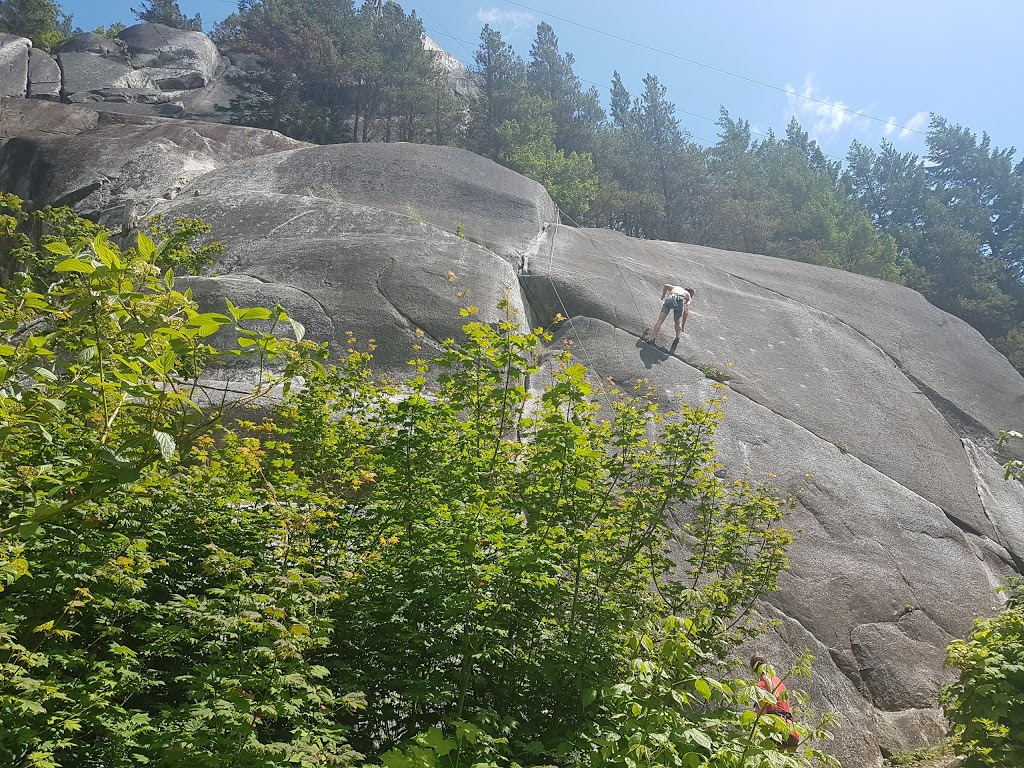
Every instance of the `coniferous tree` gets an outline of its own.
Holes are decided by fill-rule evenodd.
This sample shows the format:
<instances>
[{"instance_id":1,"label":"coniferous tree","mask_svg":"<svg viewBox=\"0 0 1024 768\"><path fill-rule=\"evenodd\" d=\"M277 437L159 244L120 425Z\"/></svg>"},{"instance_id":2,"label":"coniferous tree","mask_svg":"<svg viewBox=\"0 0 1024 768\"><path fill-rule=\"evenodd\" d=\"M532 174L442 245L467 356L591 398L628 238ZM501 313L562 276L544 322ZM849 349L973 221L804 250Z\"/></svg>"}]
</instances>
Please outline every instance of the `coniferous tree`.
<instances>
[{"instance_id":1,"label":"coniferous tree","mask_svg":"<svg viewBox=\"0 0 1024 768\"><path fill-rule=\"evenodd\" d=\"M927 172L940 199L964 229L980 239L985 256L1004 262L1008 277L1017 282L1024 278L1024 162L1013 165L1014 148L1002 149L992 146L990 137L983 132L980 139L964 126L950 124L945 118L933 115L927 137L929 163Z\"/></svg>"},{"instance_id":2,"label":"coniferous tree","mask_svg":"<svg viewBox=\"0 0 1024 768\"><path fill-rule=\"evenodd\" d=\"M548 113L555 126L554 144L566 152L585 152L591 149L595 132L606 117L595 88L585 92L573 68L575 60L571 53L561 54L559 50L558 39L550 25L543 22L538 25L536 38L531 49L531 58L527 71L527 80L531 93L538 95L544 100Z\"/></svg>"},{"instance_id":3,"label":"coniferous tree","mask_svg":"<svg viewBox=\"0 0 1024 768\"><path fill-rule=\"evenodd\" d=\"M62 12L58 3L53 0L0 0L0 32L27 38L32 41L33 46L47 51L62 40L71 35L71 17Z\"/></svg>"},{"instance_id":4,"label":"coniferous tree","mask_svg":"<svg viewBox=\"0 0 1024 768\"><path fill-rule=\"evenodd\" d=\"M198 13L191 19L183 14L177 0L146 0L145 4L139 8L131 8L132 12L140 22L157 23L178 29L203 32L202 16Z\"/></svg>"},{"instance_id":5,"label":"coniferous tree","mask_svg":"<svg viewBox=\"0 0 1024 768\"><path fill-rule=\"evenodd\" d=\"M632 122L632 97L624 85L619 72L615 70L613 74L610 99L610 111L614 126L620 129L626 129Z\"/></svg>"},{"instance_id":6,"label":"coniferous tree","mask_svg":"<svg viewBox=\"0 0 1024 768\"><path fill-rule=\"evenodd\" d=\"M470 148L482 155L496 159L508 145L501 131L503 124L520 119L524 116L526 96L526 82L525 65L509 44L504 42L500 32L485 24L480 35L481 42L474 56L476 71L481 80L480 91L472 106L468 138Z\"/></svg>"},{"instance_id":7,"label":"coniferous tree","mask_svg":"<svg viewBox=\"0 0 1024 768\"><path fill-rule=\"evenodd\" d=\"M321 143L352 141L354 103L358 95L358 82L354 78L354 51L361 41L352 2L319 0L292 0L288 2L258 0L246 5L217 25L213 36L220 45L238 53L248 54L252 61L229 80L241 91L228 108L232 122L277 130L297 139Z\"/></svg>"},{"instance_id":8,"label":"coniferous tree","mask_svg":"<svg viewBox=\"0 0 1024 768\"><path fill-rule=\"evenodd\" d=\"M407 15L397 3L384 3L379 14L373 3L365 2L356 17L356 32L359 43L352 52L353 71L351 75L356 87L355 112L353 116L353 140L361 141L382 140L420 140L422 133L422 120L433 113L436 103L436 84L441 75L433 55L422 43L424 32L422 23L415 13Z\"/></svg>"}]
</instances>

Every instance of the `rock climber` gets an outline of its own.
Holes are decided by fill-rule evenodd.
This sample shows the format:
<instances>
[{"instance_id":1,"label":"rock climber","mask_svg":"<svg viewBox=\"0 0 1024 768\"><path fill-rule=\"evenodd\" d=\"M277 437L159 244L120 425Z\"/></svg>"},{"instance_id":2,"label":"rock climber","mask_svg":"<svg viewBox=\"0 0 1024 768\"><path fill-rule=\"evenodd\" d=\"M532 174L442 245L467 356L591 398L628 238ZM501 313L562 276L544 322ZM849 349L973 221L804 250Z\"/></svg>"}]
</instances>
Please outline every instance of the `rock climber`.
<instances>
[{"instance_id":1,"label":"rock climber","mask_svg":"<svg viewBox=\"0 0 1024 768\"><path fill-rule=\"evenodd\" d=\"M693 288L685 288L669 284L664 284L661 296L663 303L659 318L648 339L645 332L643 339L649 342L653 343L670 311L674 313L675 337L675 343L679 342L680 334L684 331L685 323L689 313L689 309L695 292Z\"/></svg>"},{"instance_id":2,"label":"rock climber","mask_svg":"<svg viewBox=\"0 0 1024 768\"><path fill-rule=\"evenodd\" d=\"M784 742L779 742L779 749L787 751L795 751L801 742L801 735L792 727L793 719L791 707L785 685L773 672L767 661L763 656L755 654L750 657L750 668L759 675L758 687L773 695L775 699L775 703L768 701L759 701L756 705L757 715L774 715L782 718L790 724L790 733Z\"/></svg>"}]
</instances>

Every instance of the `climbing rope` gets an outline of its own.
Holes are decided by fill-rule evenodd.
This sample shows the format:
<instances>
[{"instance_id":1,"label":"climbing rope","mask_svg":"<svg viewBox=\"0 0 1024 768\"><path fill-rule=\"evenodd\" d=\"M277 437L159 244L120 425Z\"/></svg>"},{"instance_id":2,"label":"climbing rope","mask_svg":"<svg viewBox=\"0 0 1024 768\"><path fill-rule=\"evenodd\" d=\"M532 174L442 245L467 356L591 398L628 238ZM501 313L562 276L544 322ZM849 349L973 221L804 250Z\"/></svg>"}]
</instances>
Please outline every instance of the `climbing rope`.
<instances>
[{"instance_id":1,"label":"climbing rope","mask_svg":"<svg viewBox=\"0 0 1024 768\"><path fill-rule=\"evenodd\" d=\"M553 255L559 224L556 223L552 234L549 252L549 263L547 277L557 301L582 353L586 359L590 370L594 371L601 396L611 401L610 395L606 391L603 379L600 375L591 355L583 343L582 338L576 328L572 318L561 297L552 276L551 264L553 259ZM556 210L561 216L561 211L556 206Z\"/></svg>"},{"instance_id":2,"label":"climbing rope","mask_svg":"<svg viewBox=\"0 0 1024 768\"><path fill-rule=\"evenodd\" d=\"M558 212L574 224L583 236L587 238L591 245L604 251L615 267L629 295L640 322L640 326L646 330L646 322L627 279L620 266L614 253L594 238L577 222L571 217L563 213L559 208ZM549 273L550 271L550 261L549 263Z\"/></svg>"}]
</instances>

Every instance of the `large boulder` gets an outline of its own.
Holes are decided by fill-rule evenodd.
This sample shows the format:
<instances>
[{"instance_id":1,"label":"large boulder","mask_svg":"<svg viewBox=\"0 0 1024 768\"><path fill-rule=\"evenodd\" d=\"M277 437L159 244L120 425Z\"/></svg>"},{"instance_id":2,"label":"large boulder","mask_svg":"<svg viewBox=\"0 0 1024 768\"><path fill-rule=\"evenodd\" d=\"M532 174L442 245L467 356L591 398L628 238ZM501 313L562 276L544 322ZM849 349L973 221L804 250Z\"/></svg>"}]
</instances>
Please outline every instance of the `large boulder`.
<instances>
[{"instance_id":1,"label":"large boulder","mask_svg":"<svg viewBox=\"0 0 1024 768\"><path fill-rule=\"evenodd\" d=\"M478 155L454 148L412 144L373 144L316 146L270 156L224 168L197 181L188 193L204 196L221 194L224 190L261 192L267 191L345 201L382 208L430 223L446 231L459 233L501 255L518 267L532 251L546 223L555 220L556 208L541 185Z\"/></svg>"},{"instance_id":2,"label":"large boulder","mask_svg":"<svg viewBox=\"0 0 1024 768\"><path fill-rule=\"evenodd\" d=\"M409 358L439 352L444 339L459 337L462 321L458 309L470 302L480 307L479 319L493 323L505 315L496 305L508 293L512 308L521 318L523 309L513 268L501 257L454 234L390 211L322 198L266 192L237 192L226 188L205 197L183 195L157 209L168 218L201 217L211 224L226 250L210 271L223 276L184 279L203 306L223 312L225 296L237 304L272 306L279 302L306 327L311 338L330 341L335 350L344 349L349 331L362 343L376 342L375 362L380 369L406 376ZM413 345L422 346L426 352L416 353Z\"/></svg>"},{"instance_id":3,"label":"large boulder","mask_svg":"<svg viewBox=\"0 0 1024 768\"><path fill-rule=\"evenodd\" d=\"M31 49L29 53L28 86L27 96L31 98L42 99L50 101L59 101L61 89L61 71L56 61L45 52L37 49Z\"/></svg>"},{"instance_id":4,"label":"large boulder","mask_svg":"<svg viewBox=\"0 0 1024 768\"><path fill-rule=\"evenodd\" d=\"M93 32L84 32L72 36L53 47L53 54L86 53L118 61L123 63L127 63L126 49L115 41Z\"/></svg>"},{"instance_id":5,"label":"large boulder","mask_svg":"<svg viewBox=\"0 0 1024 768\"><path fill-rule=\"evenodd\" d=\"M29 54L31 43L28 39L0 32L0 97L23 97L27 94L28 80Z\"/></svg>"},{"instance_id":6,"label":"large boulder","mask_svg":"<svg viewBox=\"0 0 1024 768\"><path fill-rule=\"evenodd\" d=\"M191 180L218 167L259 155L304 146L275 132L208 123L116 115L32 101L10 102L21 130L0 149L0 188L32 201L34 205L72 205L79 213L98 219L117 230L139 224L160 199L172 197ZM55 134L45 126L56 116L71 135Z\"/></svg>"},{"instance_id":7,"label":"large boulder","mask_svg":"<svg viewBox=\"0 0 1024 768\"><path fill-rule=\"evenodd\" d=\"M221 63L221 56L216 46L207 36L200 32L176 29L162 24L143 23L122 30L117 37L127 46L133 66L145 72L161 90L191 89L204 87L212 80Z\"/></svg>"},{"instance_id":8,"label":"large boulder","mask_svg":"<svg viewBox=\"0 0 1024 768\"><path fill-rule=\"evenodd\" d=\"M90 53L58 53L57 60L63 74L62 81L62 99L74 103L103 100L101 95L104 89L122 88L156 90L156 86L151 79L142 72L133 69L127 64Z\"/></svg>"}]
</instances>

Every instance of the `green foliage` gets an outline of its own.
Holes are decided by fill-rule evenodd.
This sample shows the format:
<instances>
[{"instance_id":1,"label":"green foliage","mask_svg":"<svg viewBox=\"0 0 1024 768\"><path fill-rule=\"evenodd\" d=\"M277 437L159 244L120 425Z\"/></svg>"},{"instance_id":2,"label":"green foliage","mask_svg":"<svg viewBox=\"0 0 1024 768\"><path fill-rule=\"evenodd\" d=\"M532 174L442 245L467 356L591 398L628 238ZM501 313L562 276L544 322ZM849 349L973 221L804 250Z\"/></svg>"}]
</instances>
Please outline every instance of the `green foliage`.
<instances>
[{"instance_id":1,"label":"green foliage","mask_svg":"<svg viewBox=\"0 0 1024 768\"><path fill-rule=\"evenodd\" d=\"M500 32L485 24L480 34L480 44L474 55L475 69L480 79L481 87L471 104L466 146L479 154L496 160L508 146L508 142L518 136L527 140L536 132L535 124L543 119L544 103L538 98L528 99L525 63L503 39Z\"/></svg>"},{"instance_id":2,"label":"green foliage","mask_svg":"<svg viewBox=\"0 0 1024 768\"><path fill-rule=\"evenodd\" d=\"M106 27L100 26L93 30L98 35L111 39L115 38L127 27L124 23L116 22Z\"/></svg>"},{"instance_id":3,"label":"green foliage","mask_svg":"<svg viewBox=\"0 0 1024 768\"><path fill-rule=\"evenodd\" d=\"M906 752L896 753L887 758L885 764L889 766L928 766L943 758L953 756L954 751L952 742L946 741L936 746L924 747Z\"/></svg>"},{"instance_id":4,"label":"green foliage","mask_svg":"<svg viewBox=\"0 0 1024 768\"><path fill-rule=\"evenodd\" d=\"M156 222L160 243L140 234L135 248L122 252L101 229L62 210L27 215L7 196L0 221L10 275L0 294L0 413L0 761L11 766L350 765L368 759L389 766L570 763L695 765L798 766L818 757L813 750L782 755L772 739L774 725L746 710L753 690L748 682L721 679L733 644L759 631L752 603L776 584L790 539L778 500L764 490L718 478L713 436L721 415L714 403L661 410L643 388L629 395L611 389L596 403L585 369L565 352L550 360L552 383L540 394L528 389L551 335L522 331L512 315L494 326L471 321L434 361L414 360L415 374L404 382L376 381L355 342L332 364L326 346L280 339L268 322L303 332L279 307L200 312L162 259L183 268L203 261L188 245L205 224L184 221L180 232ZM278 374L232 402L218 400L203 374L228 355L249 355L260 372L276 360ZM277 383L283 396L250 421L247 406ZM218 331L230 331L238 346L216 349L206 341Z\"/></svg>"},{"instance_id":5,"label":"green foliage","mask_svg":"<svg viewBox=\"0 0 1024 768\"><path fill-rule=\"evenodd\" d=\"M955 641L947 648L947 664L960 672L960 679L943 691L941 702L958 744L957 753L965 755L964 768L974 768L1017 765L1024 763L1024 582L1016 578L1005 589L1008 599L996 617L975 619L974 629L968 639Z\"/></svg>"},{"instance_id":6,"label":"green foliage","mask_svg":"<svg viewBox=\"0 0 1024 768\"><path fill-rule=\"evenodd\" d=\"M1012 459L1004 467L1004 478L1007 480L1024 480L1024 461L1017 459ZM1002 433L997 443L997 449L1002 449L1012 441L1020 441L1024 440L1024 435L1014 430L1010 430Z\"/></svg>"},{"instance_id":7,"label":"green foliage","mask_svg":"<svg viewBox=\"0 0 1024 768\"><path fill-rule=\"evenodd\" d=\"M703 375L708 378L718 382L723 382L728 381L731 377L728 372L711 365L699 365L695 366L700 370Z\"/></svg>"},{"instance_id":8,"label":"green foliage","mask_svg":"<svg viewBox=\"0 0 1024 768\"><path fill-rule=\"evenodd\" d=\"M33 46L47 51L71 35L71 17L62 12L59 4L54 0L0 0L0 32L28 38L32 41Z\"/></svg>"},{"instance_id":9,"label":"green foliage","mask_svg":"<svg viewBox=\"0 0 1024 768\"><path fill-rule=\"evenodd\" d=\"M597 752L593 765L627 768L638 765L676 766L690 768L701 766L794 768L812 761L821 766L840 766L834 758L810 747L814 740L830 739L833 716L826 714L817 728L798 726L802 742L794 753L781 750L794 725L776 715L760 715L748 707L751 701L775 703L777 698L746 679L718 679L706 673L701 645L693 639L702 633L696 625L701 619L681 619L671 615L646 633L636 635L630 642L630 674L624 683L589 693L586 698L610 715L590 736ZM809 656L805 656L794 669L794 674L809 674ZM799 713L802 696L791 702Z\"/></svg>"},{"instance_id":10,"label":"green foliage","mask_svg":"<svg viewBox=\"0 0 1024 768\"><path fill-rule=\"evenodd\" d=\"M582 219L597 193L599 182L593 171L591 157L587 154L579 155L574 152L567 156L562 150L556 149L554 142L550 136L543 136L525 144L511 147L504 152L503 161L507 166L544 185L548 193L559 208L575 221Z\"/></svg>"},{"instance_id":11,"label":"green foliage","mask_svg":"<svg viewBox=\"0 0 1024 768\"><path fill-rule=\"evenodd\" d=\"M334 587L272 557L267 546L280 531L279 522L257 508L239 507L234 485L223 483L245 463L245 446L228 443L218 456L226 468L219 486L193 466L223 415L242 404L213 403L198 381L206 366L232 353L272 361L287 345L278 338L246 327L254 320L289 321L282 310L228 308L228 315L199 312L188 294L175 290L173 270L158 267L166 246L140 234L136 248L122 252L102 230L64 210L25 215L16 197L4 196L0 218L9 275L0 293L0 544L0 702L4 722L0 753L7 766L52 766L71 753L84 764L131 765L147 762L218 765L229 749L253 765L268 765L334 744L343 755L343 743L325 730L314 744L303 736L335 699L305 658L323 642L323 620L311 607L330 599ZM239 347L218 352L205 339L222 327L234 328ZM264 720L297 735L285 743L262 737L253 724ZM248 550L235 547L240 525L258 532ZM53 228L37 246L30 236L45 224Z\"/></svg>"},{"instance_id":12,"label":"green foliage","mask_svg":"<svg viewBox=\"0 0 1024 768\"><path fill-rule=\"evenodd\" d=\"M444 142L453 138L460 106L454 102L434 53L423 48L423 23L413 14L407 15L397 3L385 3L379 18L372 2L355 9L351 0L330 3L319 0L258 1L241 4L238 11L219 23L214 35L219 43L254 56L254 64L231 79L241 92L228 109L233 122L278 130L294 138L321 143L384 140Z\"/></svg>"},{"instance_id":13,"label":"green foliage","mask_svg":"<svg viewBox=\"0 0 1024 768\"><path fill-rule=\"evenodd\" d=\"M223 245L217 241L207 242L207 237L212 231L212 227L199 219L180 218L175 220L173 226L166 225L160 213L148 219L148 233L151 238L161 243L158 255L157 265L195 274L213 262L214 258L223 253Z\"/></svg>"},{"instance_id":14,"label":"green foliage","mask_svg":"<svg viewBox=\"0 0 1024 768\"><path fill-rule=\"evenodd\" d=\"M140 8L131 8L132 12L140 22L158 23L178 29L202 32L203 28L201 15L197 13L194 17L190 18L183 14L177 0L146 0Z\"/></svg>"}]
</instances>

